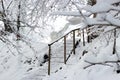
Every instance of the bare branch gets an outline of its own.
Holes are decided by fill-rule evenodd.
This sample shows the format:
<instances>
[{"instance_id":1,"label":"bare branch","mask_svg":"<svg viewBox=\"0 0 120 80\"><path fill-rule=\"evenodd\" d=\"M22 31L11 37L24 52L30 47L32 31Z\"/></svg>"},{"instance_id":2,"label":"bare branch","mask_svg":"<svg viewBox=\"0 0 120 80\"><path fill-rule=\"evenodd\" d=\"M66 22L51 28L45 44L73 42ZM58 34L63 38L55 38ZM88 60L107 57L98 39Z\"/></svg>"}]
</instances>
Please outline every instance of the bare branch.
<instances>
[{"instance_id":1,"label":"bare branch","mask_svg":"<svg viewBox=\"0 0 120 80\"><path fill-rule=\"evenodd\" d=\"M84 67L84 69L85 69L91 66L96 65L103 65L113 67L113 66L106 63L116 63L120 62L120 60L115 61L111 61L99 62L90 62L85 60L85 62L89 63L90 65Z\"/></svg>"}]
</instances>

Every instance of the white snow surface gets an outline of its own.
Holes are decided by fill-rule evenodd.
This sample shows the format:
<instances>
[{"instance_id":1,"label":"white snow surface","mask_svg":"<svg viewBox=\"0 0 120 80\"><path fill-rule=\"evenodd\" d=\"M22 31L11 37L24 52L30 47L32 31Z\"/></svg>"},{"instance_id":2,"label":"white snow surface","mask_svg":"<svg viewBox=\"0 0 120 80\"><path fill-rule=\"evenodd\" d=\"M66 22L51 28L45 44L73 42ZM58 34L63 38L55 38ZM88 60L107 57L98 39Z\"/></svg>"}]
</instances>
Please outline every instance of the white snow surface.
<instances>
[{"instance_id":1,"label":"white snow surface","mask_svg":"<svg viewBox=\"0 0 120 80\"><path fill-rule=\"evenodd\" d=\"M45 77L44 75L43 80L107 80L105 79L114 80L119 80L120 78L120 74L117 74L116 71L117 69L116 64L112 63L108 63L104 65L104 62L107 61L116 61L117 59L116 55L112 55L113 41L113 37L109 38L110 33L108 32L107 34L107 31L114 29L115 28L109 27L107 29L106 27L106 32L97 38L92 41L92 43L86 44L86 47L82 46L82 42L81 42L76 50L76 55L72 55L65 66L64 64L61 65L57 65L54 67L53 68L56 72L56 68L62 67L62 69L55 73L51 73L50 77L49 75L48 77L47 73L46 71L45 73ZM46 69L47 72L47 64L47 63L42 66L40 66L41 61L42 63L42 58L44 54L48 52L48 48L46 43L38 42L36 42L33 38L31 45L31 47L29 47L29 45L21 41L19 41L16 43L13 41L15 40L10 37L9 37L13 42L13 44L17 45L17 47L21 50L19 51L25 54L23 54L17 53L16 49L11 45L7 45L2 42L0 42L1 44L0 49L0 80L40 80L41 78L40 74L44 72L40 72L41 69ZM64 54L61 52L61 46L62 42L59 42L59 44L53 46L52 48L53 52ZM118 30L117 44L116 50L118 54L120 52L119 47L120 49L120 37L119 32ZM28 64L30 63L24 63L26 60L33 59L34 61L35 56L39 57L39 59L34 62L30 65ZM103 65L99 64L94 65L90 66L88 65L90 65L87 61L92 63L103 63ZM89 51L83 57L82 54L84 50L85 50ZM13 48L12 51L9 51L9 47ZM33 46L34 50L29 49ZM15 53L14 55L10 52L14 52ZM36 51L35 54L32 52ZM69 30L71 30L70 27ZM86 67L88 68L84 69ZM32 70L29 69L33 68L32 69ZM110 40L109 42L107 41ZM66 65L69 64L71 65Z\"/></svg>"},{"instance_id":2,"label":"white snow surface","mask_svg":"<svg viewBox=\"0 0 120 80\"><path fill-rule=\"evenodd\" d=\"M48 49L47 44L42 42L44 40L40 41L42 37L38 36L40 35L33 32L33 34L37 34L36 35L32 35L32 33L30 35L26 34L28 39L30 42L25 43L25 40L16 42L15 35L11 34L10 36L6 36L10 42L5 44L1 40L0 43L0 80L38 80L42 79L40 74L45 72L46 73L43 79L44 80L120 80L120 74L116 72L117 68L117 64L113 63L104 63L107 61L116 61L119 59L118 58L115 53L114 55L112 54L113 48L113 37L108 36L111 34L107 33L102 34L97 38L92 41L93 42L85 45L87 46L82 46L82 42L76 50L76 55L72 55L66 65L60 65L56 65L55 68L60 66L63 68L56 73L52 73L49 77L46 72L47 71L40 72L41 68L47 70L47 63L46 63L42 66L40 66L40 64L43 60L43 55L47 53ZM56 32L52 32L54 33L50 35L53 37L53 40L58 38L64 35L70 31L77 28L81 28L81 29L85 28L87 24L112 24L119 27L120 23L119 19L116 19L112 13L105 13L111 10L116 10L120 11L120 8L112 5L113 4L117 2L120 2L120 0L97 0L97 4L93 6L89 6L81 8L80 9L86 10L89 14L96 13L98 13L97 17L93 19L93 18L88 17L88 15L83 15L87 21L86 24L82 21L82 19L74 17L69 19L67 24L65 26L59 33L59 34ZM61 15L76 16L80 16L81 14L74 12L70 12L72 13L67 12L61 13L62 12L53 13L56 15L56 14ZM116 52L119 57L120 53L120 37L119 33L117 33L117 37ZM60 52L60 45L61 43L57 44L59 45L54 45L54 49L53 52ZM84 50L89 51L83 57L82 54ZM90 63L103 63L90 66L89 62ZM62 4L63 7L67 5L68 1L69 0L67 0L63 6ZM110 28L105 30L107 31L110 30L114 28ZM29 60L31 60L31 64L28 63ZM35 60L36 56L39 59ZM0 11L2 11L1 8ZM69 65L67 65L67 64L71 64ZM81 24L78 23L80 22Z\"/></svg>"}]
</instances>

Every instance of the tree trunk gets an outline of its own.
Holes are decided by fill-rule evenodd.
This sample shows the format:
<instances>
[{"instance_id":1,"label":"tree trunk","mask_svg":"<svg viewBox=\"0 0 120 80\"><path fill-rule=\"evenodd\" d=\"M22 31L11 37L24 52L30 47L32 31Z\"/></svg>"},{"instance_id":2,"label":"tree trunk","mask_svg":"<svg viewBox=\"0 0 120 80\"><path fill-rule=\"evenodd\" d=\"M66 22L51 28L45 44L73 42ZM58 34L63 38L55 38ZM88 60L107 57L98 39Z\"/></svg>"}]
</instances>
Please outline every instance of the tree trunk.
<instances>
[{"instance_id":1,"label":"tree trunk","mask_svg":"<svg viewBox=\"0 0 120 80\"><path fill-rule=\"evenodd\" d=\"M17 40L20 40L20 36L19 31L21 25L20 22L20 14L21 4L19 1L18 10L17 23L17 36L16 34Z\"/></svg>"},{"instance_id":2,"label":"tree trunk","mask_svg":"<svg viewBox=\"0 0 120 80\"><path fill-rule=\"evenodd\" d=\"M17 22L17 31L19 31L20 25L20 13L21 5L19 1L18 9L19 11L18 10Z\"/></svg>"},{"instance_id":3,"label":"tree trunk","mask_svg":"<svg viewBox=\"0 0 120 80\"><path fill-rule=\"evenodd\" d=\"M11 33L13 32L13 31L9 23L9 20L6 19L6 15L5 11L4 4L3 0L1 0L3 12L2 15L2 19L4 23L5 32L6 31L7 31Z\"/></svg>"}]
</instances>

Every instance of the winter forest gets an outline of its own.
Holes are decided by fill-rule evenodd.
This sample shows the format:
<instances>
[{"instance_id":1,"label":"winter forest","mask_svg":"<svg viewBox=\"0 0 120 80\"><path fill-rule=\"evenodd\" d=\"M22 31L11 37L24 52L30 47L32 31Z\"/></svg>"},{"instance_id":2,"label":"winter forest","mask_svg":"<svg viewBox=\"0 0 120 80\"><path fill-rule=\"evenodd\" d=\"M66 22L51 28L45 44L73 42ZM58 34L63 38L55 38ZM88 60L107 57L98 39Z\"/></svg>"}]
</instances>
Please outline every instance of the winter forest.
<instances>
[{"instance_id":1,"label":"winter forest","mask_svg":"<svg viewBox=\"0 0 120 80\"><path fill-rule=\"evenodd\" d=\"M0 80L120 80L120 22L120 0L0 0Z\"/></svg>"}]
</instances>

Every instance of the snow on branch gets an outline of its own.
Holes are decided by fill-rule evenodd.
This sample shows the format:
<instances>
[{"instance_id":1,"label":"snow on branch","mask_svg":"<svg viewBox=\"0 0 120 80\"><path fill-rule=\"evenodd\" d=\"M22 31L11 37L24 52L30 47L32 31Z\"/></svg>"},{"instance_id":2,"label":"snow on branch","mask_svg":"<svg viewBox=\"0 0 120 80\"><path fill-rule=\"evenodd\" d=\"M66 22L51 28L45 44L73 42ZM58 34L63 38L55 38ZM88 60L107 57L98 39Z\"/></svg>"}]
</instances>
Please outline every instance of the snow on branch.
<instances>
[{"instance_id":1,"label":"snow on branch","mask_svg":"<svg viewBox=\"0 0 120 80\"><path fill-rule=\"evenodd\" d=\"M119 14L120 10L120 6L115 4L120 3L120 0L98 0L95 2L98 2L94 5L87 5L85 6L84 4L84 6L75 2L76 1L70 1L72 2L72 6L73 5L76 7L77 11L57 11L52 13L51 15L55 15L70 16L78 17L82 18L82 21L87 25L96 25L111 26L118 26L116 27L120 28L120 20L114 17L117 17L114 15ZM92 17L95 13L96 15L96 17Z\"/></svg>"},{"instance_id":2,"label":"snow on branch","mask_svg":"<svg viewBox=\"0 0 120 80\"><path fill-rule=\"evenodd\" d=\"M77 11L75 12L74 10L73 12L69 11L64 12L62 11L63 12L58 11L56 12L54 12L50 15L56 15L69 16L81 16L79 12Z\"/></svg>"},{"instance_id":3,"label":"snow on branch","mask_svg":"<svg viewBox=\"0 0 120 80\"><path fill-rule=\"evenodd\" d=\"M86 17L86 21L88 24L89 25L101 25L99 24L103 25L101 24L107 25L110 23L106 21L97 20L99 19L95 18L92 18Z\"/></svg>"},{"instance_id":4,"label":"snow on branch","mask_svg":"<svg viewBox=\"0 0 120 80\"><path fill-rule=\"evenodd\" d=\"M120 1L120 0L97 0L97 2L94 6L86 5L88 6L84 7L84 10L88 11L92 13L98 13L107 12L111 10L113 10L120 11L120 7L118 6L113 6L114 3L119 3Z\"/></svg>"},{"instance_id":5,"label":"snow on branch","mask_svg":"<svg viewBox=\"0 0 120 80\"><path fill-rule=\"evenodd\" d=\"M119 19L115 19L115 17L114 17L110 14L108 14L106 18L107 21L112 24L116 26L120 27L120 20Z\"/></svg>"}]
</instances>

